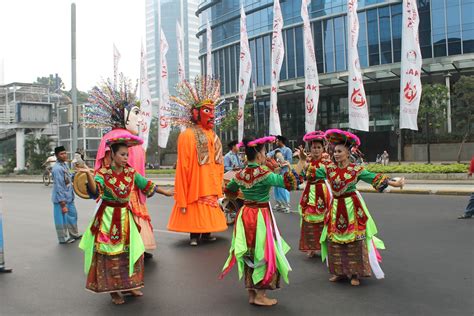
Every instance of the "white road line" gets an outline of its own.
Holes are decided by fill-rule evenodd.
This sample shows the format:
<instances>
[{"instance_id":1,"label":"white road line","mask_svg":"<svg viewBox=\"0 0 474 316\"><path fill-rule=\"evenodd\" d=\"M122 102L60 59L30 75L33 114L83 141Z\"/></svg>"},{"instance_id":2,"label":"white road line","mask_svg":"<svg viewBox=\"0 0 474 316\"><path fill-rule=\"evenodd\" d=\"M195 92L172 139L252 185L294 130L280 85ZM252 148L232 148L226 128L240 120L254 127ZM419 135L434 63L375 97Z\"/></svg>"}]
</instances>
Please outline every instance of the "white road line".
<instances>
[{"instance_id":1,"label":"white road line","mask_svg":"<svg viewBox=\"0 0 474 316\"><path fill-rule=\"evenodd\" d=\"M153 231L163 233L174 234L181 235L185 235L189 236L189 233L177 232L165 230L157 229L153 229Z\"/></svg>"}]
</instances>

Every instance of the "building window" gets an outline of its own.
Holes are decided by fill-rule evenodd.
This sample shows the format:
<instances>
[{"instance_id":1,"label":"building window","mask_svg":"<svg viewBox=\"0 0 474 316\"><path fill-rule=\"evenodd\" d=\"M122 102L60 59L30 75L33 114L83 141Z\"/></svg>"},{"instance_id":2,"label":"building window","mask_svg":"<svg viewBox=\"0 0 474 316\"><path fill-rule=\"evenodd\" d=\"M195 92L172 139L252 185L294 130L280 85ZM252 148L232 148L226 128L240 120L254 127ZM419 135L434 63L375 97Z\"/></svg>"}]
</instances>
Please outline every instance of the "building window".
<instances>
[{"instance_id":1,"label":"building window","mask_svg":"<svg viewBox=\"0 0 474 316\"><path fill-rule=\"evenodd\" d=\"M461 54L461 16L460 11L459 0L451 0L447 2L446 12L447 28L448 54L449 55Z\"/></svg>"},{"instance_id":2,"label":"building window","mask_svg":"<svg viewBox=\"0 0 474 316\"><path fill-rule=\"evenodd\" d=\"M345 17L341 16L334 19L334 26L335 48L335 59L336 71L341 71L345 70L345 35L344 18Z\"/></svg>"},{"instance_id":3,"label":"building window","mask_svg":"<svg viewBox=\"0 0 474 316\"><path fill-rule=\"evenodd\" d=\"M324 55L323 38L321 25L321 21L315 21L313 24L313 31L315 50L316 59L317 63L318 73L324 73Z\"/></svg>"},{"instance_id":4,"label":"building window","mask_svg":"<svg viewBox=\"0 0 474 316\"><path fill-rule=\"evenodd\" d=\"M288 79L294 78L296 77L295 56L295 44L294 29L292 28L287 30L286 31L286 52L285 56L286 56L288 71Z\"/></svg>"},{"instance_id":5,"label":"building window","mask_svg":"<svg viewBox=\"0 0 474 316\"><path fill-rule=\"evenodd\" d=\"M463 53L470 53L474 52L474 13L473 15L474 9L474 0L462 0L462 31L463 49Z\"/></svg>"},{"instance_id":6,"label":"building window","mask_svg":"<svg viewBox=\"0 0 474 316\"><path fill-rule=\"evenodd\" d=\"M367 26L368 30L369 58L369 66L380 64L379 55L379 45L378 24L377 9L367 11Z\"/></svg>"},{"instance_id":7,"label":"building window","mask_svg":"<svg viewBox=\"0 0 474 316\"><path fill-rule=\"evenodd\" d=\"M335 67L334 60L334 39L333 24L333 20L331 19L327 19L329 20L322 21L323 25L324 39L325 61L325 72L328 73L334 72Z\"/></svg>"},{"instance_id":8,"label":"building window","mask_svg":"<svg viewBox=\"0 0 474 316\"><path fill-rule=\"evenodd\" d=\"M445 13L444 0L432 0L432 16L436 17L436 21L433 25L433 29L432 31L434 51L434 57L445 56L447 52L446 47L446 34Z\"/></svg>"},{"instance_id":9,"label":"building window","mask_svg":"<svg viewBox=\"0 0 474 316\"><path fill-rule=\"evenodd\" d=\"M304 77L304 45L303 32L303 28L304 27L300 26L295 28L295 36L296 52L297 72L296 77Z\"/></svg>"},{"instance_id":10,"label":"building window","mask_svg":"<svg viewBox=\"0 0 474 316\"><path fill-rule=\"evenodd\" d=\"M391 29L390 13L390 9L387 5L387 7L379 8L379 20L380 36L381 64L385 64L392 63Z\"/></svg>"},{"instance_id":11,"label":"building window","mask_svg":"<svg viewBox=\"0 0 474 316\"><path fill-rule=\"evenodd\" d=\"M363 68L364 67L368 67L368 57L367 48L368 50L367 44L368 46L367 37L367 29L366 16L365 11L363 12L358 13L359 24L359 28L358 49L360 66ZM347 20L346 23L347 25Z\"/></svg>"},{"instance_id":12,"label":"building window","mask_svg":"<svg viewBox=\"0 0 474 316\"><path fill-rule=\"evenodd\" d=\"M256 50L259 61L256 66L257 70L257 85L261 86L264 85L264 65L262 61L264 60L263 42L263 38L257 38L256 41Z\"/></svg>"},{"instance_id":13,"label":"building window","mask_svg":"<svg viewBox=\"0 0 474 316\"><path fill-rule=\"evenodd\" d=\"M264 85L270 85L271 83L271 39L270 35L266 35L263 39L263 43L264 53L263 57L264 63Z\"/></svg>"},{"instance_id":14,"label":"building window","mask_svg":"<svg viewBox=\"0 0 474 316\"><path fill-rule=\"evenodd\" d=\"M431 26L430 5L430 1L421 1L418 9L420 18L419 31L420 45L421 53L423 58L432 58L431 32ZM393 12L393 6L392 9Z\"/></svg>"}]
</instances>

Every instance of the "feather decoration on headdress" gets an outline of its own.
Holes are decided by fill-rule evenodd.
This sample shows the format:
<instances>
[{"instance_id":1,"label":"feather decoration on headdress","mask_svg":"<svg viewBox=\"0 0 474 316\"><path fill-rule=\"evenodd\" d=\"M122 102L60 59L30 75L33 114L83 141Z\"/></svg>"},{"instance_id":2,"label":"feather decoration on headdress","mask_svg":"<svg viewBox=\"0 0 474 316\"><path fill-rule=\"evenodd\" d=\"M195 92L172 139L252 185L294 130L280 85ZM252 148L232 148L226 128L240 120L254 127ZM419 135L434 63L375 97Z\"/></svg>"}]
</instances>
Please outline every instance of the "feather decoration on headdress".
<instances>
[{"instance_id":1,"label":"feather decoration on headdress","mask_svg":"<svg viewBox=\"0 0 474 316\"><path fill-rule=\"evenodd\" d=\"M193 83L187 80L178 83L176 87L177 95L170 97L170 108L167 110L169 115L168 120L172 125L188 127L194 124L191 119L193 109L198 109L204 104L213 106L215 110L215 124L218 124L221 120L224 114L222 107L225 101L220 99L220 81L209 76L196 76Z\"/></svg>"},{"instance_id":2,"label":"feather decoration on headdress","mask_svg":"<svg viewBox=\"0 0 474 316\"><path fill-rule=\"evenodd\" d=\"M87 128L99 128L105 131L115 128L125 128L125 109L130 109L134 106L140 106L136 96L137 85L131 91L132 82L121 74L120 75L120 79L116 88L110 79L102 81L99 85L94 87L90 92L88 100L89 103L85 104L82 119L83 125Z\"/></svg>"}]
</instances>

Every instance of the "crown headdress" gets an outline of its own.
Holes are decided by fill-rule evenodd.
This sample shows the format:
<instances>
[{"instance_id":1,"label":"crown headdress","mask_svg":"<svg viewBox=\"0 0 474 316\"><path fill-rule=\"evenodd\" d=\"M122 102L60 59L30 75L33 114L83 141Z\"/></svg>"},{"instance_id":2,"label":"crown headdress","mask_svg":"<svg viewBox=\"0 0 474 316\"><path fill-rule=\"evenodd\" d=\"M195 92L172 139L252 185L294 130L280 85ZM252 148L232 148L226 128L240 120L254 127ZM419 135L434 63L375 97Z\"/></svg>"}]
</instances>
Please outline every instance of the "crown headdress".
<instances>
[{"instance_id":1,"label":"crown headdress","mask_svg":"<svg viewBox=\"0 0 474 316\"><path fill-rule=\"evenodd\" d=\"M134 106L140 106L136 96L137 84L133 87L132 81L121 74L120 75L119 83L115 87L110 79L105 80L91 90L89 95L88 102L84 107L84 111L82 116L83 124L86 128L101 128L107 130L114 128L125 128L125 109L130 109Z\"/></svg>"},{"instance_id":2,"label":"crown headdress","mask_svg":"<svg viewBox=\"0 0 474 316\"><path fill-rule=\"evenodd\" d=\"M207 105L215 108L215 119L216 123L221 119L220 111L221 105L226 101L220 98L220 81L209 76L196 76L194 80L193 85L189 80L184 80L178 83L176 87L177 95L170 97L169 121L172 125L187 126L193 125L191 118L193 109L198 109L204 105Z\"/></svg>"}]
</instances>

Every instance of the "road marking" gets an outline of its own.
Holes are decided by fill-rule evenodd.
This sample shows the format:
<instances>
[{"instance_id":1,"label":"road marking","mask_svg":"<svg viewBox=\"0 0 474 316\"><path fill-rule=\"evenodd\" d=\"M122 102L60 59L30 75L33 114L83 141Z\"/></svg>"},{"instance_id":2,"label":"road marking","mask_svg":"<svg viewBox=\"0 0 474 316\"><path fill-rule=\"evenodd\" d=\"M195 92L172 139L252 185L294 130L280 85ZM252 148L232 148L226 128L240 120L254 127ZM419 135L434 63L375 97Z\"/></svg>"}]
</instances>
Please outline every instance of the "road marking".
<instances>
[{"instance_id":1,"label":"road marking","mask_svg":"<svg viewBox=\"0 0 474 316\"><path fill-rule=\"evenodd\" d=\"M157 229L153 229L153 231L163 233L173 234L182 235L187 235L188 237L189 233L177 232L165 230Z\"/></svg>"}]
</instances>

